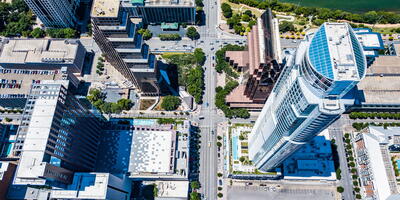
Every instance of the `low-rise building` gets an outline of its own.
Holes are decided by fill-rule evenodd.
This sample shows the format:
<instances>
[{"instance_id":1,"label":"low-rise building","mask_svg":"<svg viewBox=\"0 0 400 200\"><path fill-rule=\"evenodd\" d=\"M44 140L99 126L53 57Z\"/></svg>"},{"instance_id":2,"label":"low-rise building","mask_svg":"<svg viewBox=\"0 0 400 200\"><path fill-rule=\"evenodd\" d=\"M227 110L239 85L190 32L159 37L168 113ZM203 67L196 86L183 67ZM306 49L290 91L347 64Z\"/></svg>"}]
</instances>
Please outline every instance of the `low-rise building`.
<instances>
[{"instance_id":1,"label":"low-rise building","mask_svg":"<svg viewBox=\"0 0 400 200\"><path fill-rule=\"evenodd\" d=\"M93 172L89 173L75 173L72 184L68 185L66 189L53 189L51 192L51 199L86 199L109 200L107 199L114 200L112 199L126 200L130 198L131 187L131 183L127 178L123 177L122 178L108 173L100 173Z\"/></svg>"},{"instance_id":2,"label":"low-rise building","mask_svg":"<svg viewBox=\"0 0 400 200\"><path fill-rule=\"evenodd\" d=\"M59 70L63 67L67 67L70 72L81 74L86 51L80 41L75 39L11 39L5 38L0 44L0 66L5 69L18 70Z\"/></svg>"},{"instance_id":3,"label":"low-rise building","mask_svg":"<svg viewBox=\"0 0 400 200\"><path fill-rule=\"evenodd\" d=\"M398 97L400 94L400 86L399 82L400 74L400 44L392 44L393 55L379 55L379 57L374 58L374 61L371 65L367 70L367 74L365 78L357 84L357 91L356 89L353 94L357 96L355 104L351 109L355 111L384 111L391 112L395 110L400 110L400 101Z\"/></svg>"},{"instance_id":4,"label":"low-rise building","mask_svg":"<svg viewBox=\"0 0 400 200\"><path fill-rule=\"evenodd\" d=\"M130 178L142 180L185 180L188 178L189 168L189 137L188 132L179 134L174 130L172 126L157 127L141 126L135 126L133 136L128 170ZM187 126L191 125L186 122Z\"/></svg>"},{"instance_id":5,"label":"low-rise building","mask_svg":"<svg viewBox=\"0 0 400 200\"><path fill-rule=\"evenodd\" d=\"M78 40L30 39L3 39L0 43L0 108L7 109L15 109L13 108L23 109L30 91L32 84L37 84L44 80L69 80L74 87L78 87L79 81L76 76L81 76L86 51L82 45Z\"/></svg>"},{"instance_id":6,"label":"low-rise building","mask_svg":"<svg viewBox=\"0 0 400 200\"><path fill-rule=\"evenodd\" d=\"M239 71L245 71L245 81L236 88L225 98L230 107L237 108L246 108L250 110L261 110L279 76L281 68L279 64L280 56L280 46L278 20L273 18L271 10L269 8L258 20L256 25L253 26L251 31L248 35L247 48L245 51L227 51L225 56L231 65Z\"/></svg>"},{"instance_id":7,"label":"low-rise building","mask_svg":"<svg viewBox=\"0 0 400 200\"><path fill-rule=\"evenodd\" d=\"M189 186L189 182L187 181L157 181L155 182L155 186L157 189L157 195L154 200L184 200L188 199Z\"/></svg>"},{"instance_id":8,"label":"low-rise building","mask_svg":"<svg viewBox=\"0 0 400 200\"><path fill-rule=\"evenodd\" d=\"M333 160L333 156L329 136L328 130L326 128L322 133L315 137L307 144L302 147L295 153L286 159L283 164L284 179L291 180L323 180L336 181L336 177L335 168Z\"/></svg>"},{"instance_id":9,"label":"low-rise building","mask_svg":"<svg viewBox=\"0 0 400 200\"><path fill-rule=\"evenodd\" d=\"M399 193L396 178L392 164L391 157L388 148L389 145L393 144L392 138L400 136L400 128L393 128L389 127L386 129L382 127L369 127L367 133L358 133L354 139L355 147L356 161L358 165L358 172L361 185L361 192L363 199L370 200L384 200L391 196L391 195Z\"/></svg>"}]
</instances>

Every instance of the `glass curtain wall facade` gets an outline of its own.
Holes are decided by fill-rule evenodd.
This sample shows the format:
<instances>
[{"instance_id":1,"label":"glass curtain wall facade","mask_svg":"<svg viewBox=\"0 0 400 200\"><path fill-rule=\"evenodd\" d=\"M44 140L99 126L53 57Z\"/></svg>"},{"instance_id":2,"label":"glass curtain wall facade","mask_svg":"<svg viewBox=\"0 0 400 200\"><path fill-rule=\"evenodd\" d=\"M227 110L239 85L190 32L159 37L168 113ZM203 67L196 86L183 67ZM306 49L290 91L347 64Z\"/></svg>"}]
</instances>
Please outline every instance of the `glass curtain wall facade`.
<instances>
[{"instance_id":1,"label":"glass curtain wall facade","mask_svg":"<svg viewBox=\"0 0 400 200\"><path fill-rule=\"evenodd\" d=\"M350 106L354 104L354 99L346 99L342 97L351 89L365 76L366 62L361 45L357 39L351 27L345 23L324 23L315 34L308 34L300 44L296 52L286 52L285 60L286 64L253 129L249 139L249 155L255 166L264 171L268 171L277 167L289 156L332 123Z\"/></svg>"},{"instance_id":2,"label":"glass curtain wall facade","mask_svg":"<svg viewBox=\"0 0 400 200\"><path fill-rule=\"evenodd\" d=\"M76 10L79 6L80 0L24 0L35 15L37 15L46 27L59 28L75 27L77 20L76 14Z\"/></svg>"}]
</instances>

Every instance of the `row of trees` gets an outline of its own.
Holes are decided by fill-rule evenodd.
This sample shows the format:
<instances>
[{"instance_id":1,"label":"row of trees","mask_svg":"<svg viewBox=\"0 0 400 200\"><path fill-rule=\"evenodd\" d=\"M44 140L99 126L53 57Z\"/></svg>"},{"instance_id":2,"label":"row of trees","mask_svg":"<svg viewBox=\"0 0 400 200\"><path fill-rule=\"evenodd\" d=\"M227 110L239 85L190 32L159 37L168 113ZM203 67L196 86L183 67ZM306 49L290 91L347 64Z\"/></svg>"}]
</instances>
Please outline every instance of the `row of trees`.
<instances>
[{"instance_id":1,"label":"row of trees","mask_svg":"<svg viewBox=\"0 0 400 200\"><path fill-rule=\"evenodd\" d=\"M96 72L98 75L103 75L104 69L104 63L105 59L103 57L99 57L98 62L96 66L97 69Z\"/></svg>"},{"instance_id":2,"label":"row of trees","mask_svg":"<svg viewBox=\"0 0 400 200\"><path fill-rule=\"evenodd\" d=\"M250 116L248 110L241 108L237 109L233 109L228 106L225 99L228 94L235 88L239 85L238 82L234 81L230 81L226 83L225 87L217 86L216 91L215 104L217 108L222 110L227 118L233 118L237 117L244 118L249 118Z\"/></svg>"},{"instance_id":3,"label":"row of trees","mask_svg":"<svg viewBox=\"0 0 400 200\"><path fill-rule=\"evenodd\" d=\"M116 102L118 103L107 102L105 101L106 97L106 94L97 89L91 89L87 98L95 107L103 113L109 114L112 113L119 113L123 110L128 110L132 107L132 103L131 100L127 99L121 99Z\"/></svg>"},{"instance_id":4,"label":"row of trees","mask_svg":"<svg viewBox=\"0 0 400 200\"><path fill-rule=\"evenodd\" d=\"M366 118L375 119L400 119L400 113L389 113L385 112L379 113L373 112L367 113L369 112L352 112L349 114L349 118L352 119L368 119Z\"/></svg>"},{"instance_id":5,"label":"row of trees","mask_svg":"<svg viewBox=\"0 0 400 200\"><path fill-rule=\"evenodd\" d=\"M215 70L219 73L225 72L227 75L233 78L238 78L239 76L233 69L230 65L225 59L225 55L226 51L241 51L245 49L245 47L244 46L234 45L229 44L225 46L217 51L215 55L216 55L216 63Z\"/></svg>"},{"instance_id":6,"label":"row of trees","mask_svg":"<svg viewBox=\"0 0 400 200\"><path fill-rule=\"evenodd\" d=\"M46 31L42 29L37 27L31 31L28 31L24 34L22 35L26 37L41 38L48 36L54 38L76 38L77 36L77 31L71 28L57 29L47 29Z\"/></svg>"},{"instance_id":7,"label":"row of trees","mask_svg":"<svg viewBox=\"0 0 400 200\"><path fill-rule=\"evenodd\" d=\"M337 20L346 20L354 22L363 23L373 24L378 23L386 24L387 23L391 24L400 23L400 15L392 12L380 11L371 11L364 13L359 14L357 13L352 13L345 11L341 10L337 10L325 8L321 8L298 6L297 4L277 2L278 0L261 1L253 0L229 0L229 2L240 4L245 4L252 7L256 7L260 9L265 9L269 7L273 10L283 12L289 12L306 17L313 16L319 19L326 20L330 19Z\"/></svg>"},{"instance_id":8,"label":"row of trees","mask_svg":"<svg viewBox=\"0 0 400 200\"><path fill-rule=\"evenodd\" d=\"M179 34L175 33L173 34L160 34L157 36L161 39L160 40L164 41L171 40L181 40L181 36Z\"/></svg>"}]
</instances>

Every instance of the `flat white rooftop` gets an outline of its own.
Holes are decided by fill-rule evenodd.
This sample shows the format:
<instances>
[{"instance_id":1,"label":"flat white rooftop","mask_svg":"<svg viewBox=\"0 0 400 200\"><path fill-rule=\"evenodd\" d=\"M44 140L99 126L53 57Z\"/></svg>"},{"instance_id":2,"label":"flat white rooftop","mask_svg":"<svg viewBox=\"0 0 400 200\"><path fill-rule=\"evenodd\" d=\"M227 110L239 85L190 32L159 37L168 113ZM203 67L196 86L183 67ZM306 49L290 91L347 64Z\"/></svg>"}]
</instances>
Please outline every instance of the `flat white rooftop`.
<instances>
[{"instance_id":1,"label":"flat white rooftop","mask_svg":"<svg viewBox=\"0 0 400 200\"><path fill-rule=\"evenodd\" d=\"M51 190L51 198L64 199L106 199L107 191L107 187L109 180L110 174L106 173L76 173L73 180L72 184L68 186L68 189L64 190Z\"/></svg>"},{"instance_id":2,"label":"flat white rooftop","mask_svg":"<svg viewBox=\"0 0 400 200\"><path fill-rule=\"evenodd\" d=\"M157 181L154 183L156 183L158 191L158 194L156 198L157 200L157 197L162 198L172 198L183 199L187 199L188 195L189 187L189 182L187 181Z\"/></svg>"},{"instance_id":3,"label":"flat white rooftop","mask_svg":"<svg viewBox=\"0 0 400 200\"><path fill-rule=\"evenodd\" d=\"M79 43L75 40L60 40L38 39L18 39L14 40L12 39L4 43L3 47L0 51L0 63L9 64L15 64L38 63L73 63L78 51L78 47Z\"/></svg>"},{"instance_id":4,"label":"flat white rooftop","mask_svg":"<svg viewBox=\"0 0 400 200\"><path fill-rule=\"evenodd\" d=\"M380 40L377 34L373 34L374 33L370 34L358 34L357 37L360 42L363 46L370 47L380 47Z\"/></svg>"},{"instance_id":5,"label":"flat white rooftop","mask_svg":"<svg viewBox=\"0 0 400 200\"><path fill-rule=\"evenodd\" d=\"M173 168L175 149L176 138L175 140L176 135L175 131L171 130L166 131L162 130L147 130L144 128L146 130L135 130L133 135L130 158L129 169L128 171L133 175L150 173L153 174L166 174L173 173Z\"/></svg>"},{"instance_id":6,"label":"flat white rooftop","mask_svg":"<svg viewBox=\"0 0 400 200\"><path fill-rule=\"evenodd\" d=\"M353 49L352 41L350 35L350 26L346 23L325 23L326 37L328 41L328 46L330 55L332 60L334 76L336 80L358 80L358 73L356 60Z\"/></svg>"},{"instance_id":7,"label":"flat white rooftop","mask_svg":"<svg viewBox=\"0 0 400 200\"><path fill-rule=\"evenodd\" d=\"M120 3L120 0L94 0L92 8L91 15L93 17L117 17L118 15Z\"/></svg>"}]
</instances>

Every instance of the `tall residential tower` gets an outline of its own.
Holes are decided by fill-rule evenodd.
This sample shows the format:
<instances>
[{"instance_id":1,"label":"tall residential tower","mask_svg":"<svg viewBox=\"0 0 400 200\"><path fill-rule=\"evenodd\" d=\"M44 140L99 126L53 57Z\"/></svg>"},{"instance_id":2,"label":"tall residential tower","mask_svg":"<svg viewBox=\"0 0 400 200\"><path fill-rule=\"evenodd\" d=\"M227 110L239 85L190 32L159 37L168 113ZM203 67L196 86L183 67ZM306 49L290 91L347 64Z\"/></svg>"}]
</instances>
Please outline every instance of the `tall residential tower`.
<instances>
[{"instance_id":1,"label":"tall residential tower","mask_svg":"<svg viewBox=\"0 0 400 200\"><path fill-rule=\"evenodd\" d=\"M346 23L324 23L315 33L307 35L300 44L296 52L286 56L285 60L286 64L265 105L250 135L249 154L255 166L264 171L270 170L280 165L286 158L336 120L349 106L354 104L354 99L344 97L365 75L367 64L363 51L363 47L351 27Z\"/></svg>"},{"instance_id":2,"label":"tall residential tower","mask_svg":"<svg viewBox=\"0 0 400 200\"><path fill-rule=\"evenodd\" d=\"M94 39L104 54L108 62L129 81L145 95L158 95L159 91L156 75L156 60L154 55L150 54L148 45L145 44L142 37L138 32L142 25L141 19L137 18L132 18L126 10L122 8L119 0L94 0L91 14L93 29L93 35Z\"/></svg>"}]
</instances>

